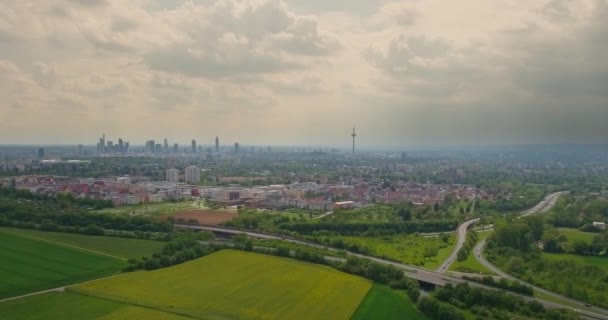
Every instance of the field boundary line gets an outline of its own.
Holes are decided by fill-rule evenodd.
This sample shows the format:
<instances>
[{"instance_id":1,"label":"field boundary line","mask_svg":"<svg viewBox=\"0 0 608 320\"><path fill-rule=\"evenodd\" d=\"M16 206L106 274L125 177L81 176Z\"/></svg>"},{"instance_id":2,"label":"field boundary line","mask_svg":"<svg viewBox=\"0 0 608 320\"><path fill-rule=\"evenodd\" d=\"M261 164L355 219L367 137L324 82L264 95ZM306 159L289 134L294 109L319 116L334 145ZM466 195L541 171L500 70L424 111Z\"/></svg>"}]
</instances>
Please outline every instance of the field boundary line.
<instances>
[{"instance_id":1,"label":"field boundary line","mask_svg":"<svg viewBox=\"0 0 608 320\"><path fill-rule=\"evenodd\" d=\"M195 316L183 313L172 311L167 310L160 308L155 307L148 305L131 302L118 299L114 299L114 298L103 295L95 295L94 293L90 293L83 290L79 290L76 288L66 290L67 292L96 299L103 300L116 303L137 307L158 311L165 313L172 314L180 316L187 318L200 320L204 320L204 318L199 318Z\"/></svg>"},{"instance_id":2,"label":"field boundary line","mask_svg":"<svg viewBox=\"0 0 608 320\"><path fill-rule=\"evenodd\" d=\"M97 254L106 256L118 259L125 261L129 260L127 259L122 257L116 256L101 252L84 248L59 242L46 239L32 236L23 234L5 231L0 230L0 232L2 232L19 236L21 236L51 243L59 245L73 248L85 251L91 252Z\"/></svg>"},{"instance_id":3,"label":"field boundary line","mask_svg":"<svg viewBox=\"0 0 608 320\"><path fill-rule=\"evenodd\" d=\"M66 284L65 286L57 287L49 289L33 292L21 295L11 297L0 300L0 304L1 303L9 301L28 297L52 292L60 292L62 293L67 291L66 289L71 286L74 286L91 282L111 278L123 273L120 273L112 275L103 277L70 284ZM70 292L74 293L71 290Z\"/></svg>"}]
</instances>

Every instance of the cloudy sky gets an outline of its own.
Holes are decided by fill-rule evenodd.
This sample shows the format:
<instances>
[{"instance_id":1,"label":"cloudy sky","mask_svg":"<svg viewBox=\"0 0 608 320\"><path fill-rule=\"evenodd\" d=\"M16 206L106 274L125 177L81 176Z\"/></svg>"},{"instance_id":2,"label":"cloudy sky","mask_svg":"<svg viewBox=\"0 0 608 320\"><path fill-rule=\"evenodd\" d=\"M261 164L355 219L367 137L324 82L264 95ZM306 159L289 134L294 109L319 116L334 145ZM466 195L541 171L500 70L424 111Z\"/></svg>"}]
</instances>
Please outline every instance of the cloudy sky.
<instances>
[{"instance_id":1,"label":"cloudy sky","mask_svg":"<svg viewBox=\"0 0 608 320\"><path fill-rule=\"evenodd\" d=\"M607 143L608 134L608 0L401 0L189 0L1 0L0 23L0 144L93 143L104 131L110 140L122 137L136 145L153 138L185 143L193 138L210 145L217 134L227 144L237 141L244 145L349 145L352 124L356 124L362 146L399 146L433 144L576 143Z\"/></svg>"}]
</instances>

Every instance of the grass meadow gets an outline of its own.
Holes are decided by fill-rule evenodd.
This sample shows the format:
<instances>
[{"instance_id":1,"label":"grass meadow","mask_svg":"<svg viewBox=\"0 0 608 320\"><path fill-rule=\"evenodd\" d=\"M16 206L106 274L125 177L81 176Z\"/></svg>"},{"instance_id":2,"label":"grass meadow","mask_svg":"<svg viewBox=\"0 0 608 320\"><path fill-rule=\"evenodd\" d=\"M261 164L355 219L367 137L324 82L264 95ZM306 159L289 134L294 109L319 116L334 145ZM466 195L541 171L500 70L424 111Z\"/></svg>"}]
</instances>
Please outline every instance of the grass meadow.
<instances>
[{"instance_id":1,"label":"grass meadow","mask_svg":"<svg viewBox=\"0 0 608 320\"><path fill-rule=\"evenodd\" d=\"M230 250L223 250L214 254L173 267L151 271L141 271L77 285L69 288L74 292L102 298L107 300L143 306L209 320L224 319L349 319L371 287L371 282L365 279L340 272L329 267L301 262L289 259Z\"/></svg>"},{"instance_id":2,"label":"grass meadow","mask_svg":"<svg viewBox=\"0 0 608 320\"><path fill-rule=\"evenodd\" d=\"M553 261L568 260L572 260L585 265L591 265L596 266L601 268L608 273L608 257L590 256L585 256L570 254L560 254L548 253L542 252L542 258L548 260Z\"/></svg>"},{"instance_id":3,"label":"grass meadow","mask_svg":"<svg viewBox=\"0 0 608 320\"><path fill-rule=\"evenodd\" d=\"M156 252L160 251L165 244L164 242L138 239L131 239L102 236L97 236L41 231L37 230L6 228L0 228L0 232L14 233L43 240L50 241L94 251L126 259L131 258L138 258L144 256L149 256Z\"/></svg>"},{"instance_id":4,"label":"grass meadow","mask_svg":"<svg viewBox=\"0 0 608 320\"><path fill-rule=\"evenodd\" d=\"M120 259L102 255L74 248L0 231L0 285L0 299L62 286L118 273L126 266L126 262Z\"/></svg>"},{"instance_id":5,"label":"grass meadow","mask_svg":"<svg viewBox=\"0 0 608 320\"><path fill-rule=\"evenodd\" d=\"M439 236L424 236L408 234L401 235L378 237L337 236L332 238L340 239L345 243L351 245L355 244L364 249L368 253L372 255L397 261L413 265L422 266L429 269L435 269L449 256L455 243L455 234L450 235L448 243L444 243ZM434 255L425 257L427 249L431 251Z\"/></svg>"},{"instance_id":6,"label":"grass meadow","mask_svg":"<svg viewBox=\"0 0 608 320\"><path fill-rule=\"evenodd\" d=\"M392 319L424 320L429 319L414 307L414 305L407 295L403 292L394 290L382 285L374 284L365 297L355 312L351 319L352 320Z\"/></svg>"},{"instance_id":7,"label":"grass meadow","mask_svg":"<svg viewBox=\"0 0 608 320\"><path fill-rule=\"evenodd\" d=\"M58 292L52 292L0 303L0 319L23 320L46 320L69 319L122 320L138 319L157 320L184 320L189 318L156 310L124 304L66 292L62 293Z\"/></svg>"},{"instance_id":8,"label":"grass meadow","mask_svg":"<svg viewBox=\"0 0 608 320\"><path fill-rule=\"evenodd\" d=\"M586 232L576 229L572 228L558 228L558 231L562 234L566 236L568 240L568 242L572 243L578 241L582 241L588 244L590 244L595 236L599 234L596 233Z\"/></svg>"}]
</instances>

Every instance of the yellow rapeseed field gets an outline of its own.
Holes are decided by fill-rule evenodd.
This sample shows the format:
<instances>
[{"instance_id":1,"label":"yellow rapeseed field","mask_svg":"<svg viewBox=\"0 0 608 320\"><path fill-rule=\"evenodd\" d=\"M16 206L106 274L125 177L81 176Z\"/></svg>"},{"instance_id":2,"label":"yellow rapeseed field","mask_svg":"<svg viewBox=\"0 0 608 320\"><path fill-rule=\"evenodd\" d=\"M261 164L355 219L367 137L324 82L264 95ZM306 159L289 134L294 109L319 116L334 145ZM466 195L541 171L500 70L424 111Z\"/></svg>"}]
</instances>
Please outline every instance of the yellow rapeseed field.
<instances>
[{"instance_id":1,"label":"yellow rapeseed field","mask_svg":"<svg viewBox=\"0 0 608 320\"><path fill-rule=\"evenodd\" d=\"M206 257L165 269L135 272L76 286L70 290L103 298L213 320L218 319L349 319L371 286L371 282L365 279L340 272L324 266L300 262L295 260L230 250L224 250Z\"/></svg>"}]
</instances>

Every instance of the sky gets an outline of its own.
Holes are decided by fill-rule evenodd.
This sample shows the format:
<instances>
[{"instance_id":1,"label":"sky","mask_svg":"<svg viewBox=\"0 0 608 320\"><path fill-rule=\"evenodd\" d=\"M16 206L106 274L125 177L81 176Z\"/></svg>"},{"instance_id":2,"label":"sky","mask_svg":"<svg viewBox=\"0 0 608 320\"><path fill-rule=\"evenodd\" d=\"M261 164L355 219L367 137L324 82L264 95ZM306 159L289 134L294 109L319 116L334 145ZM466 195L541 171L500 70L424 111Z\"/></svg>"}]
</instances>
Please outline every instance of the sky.
<instances>
[{"instance_id":1,"label":"sky","mask_svg":"<svg viewBox=\"0 0 608 320\"><path fill-rule=\"evenodd\" d=\"M350 146L352 126L356 126L359 146L390 146L472 144L602 143L608 142L608 0L406 0L398 1L364 0L51 0L40 1L2 0L0 14L0 144L94 144L104 131L109 141L121 137L135 145L153 139L186 144L193 138L203 144L212 144L216 134L224 144Z\"/></svg>"}]
</instances>

